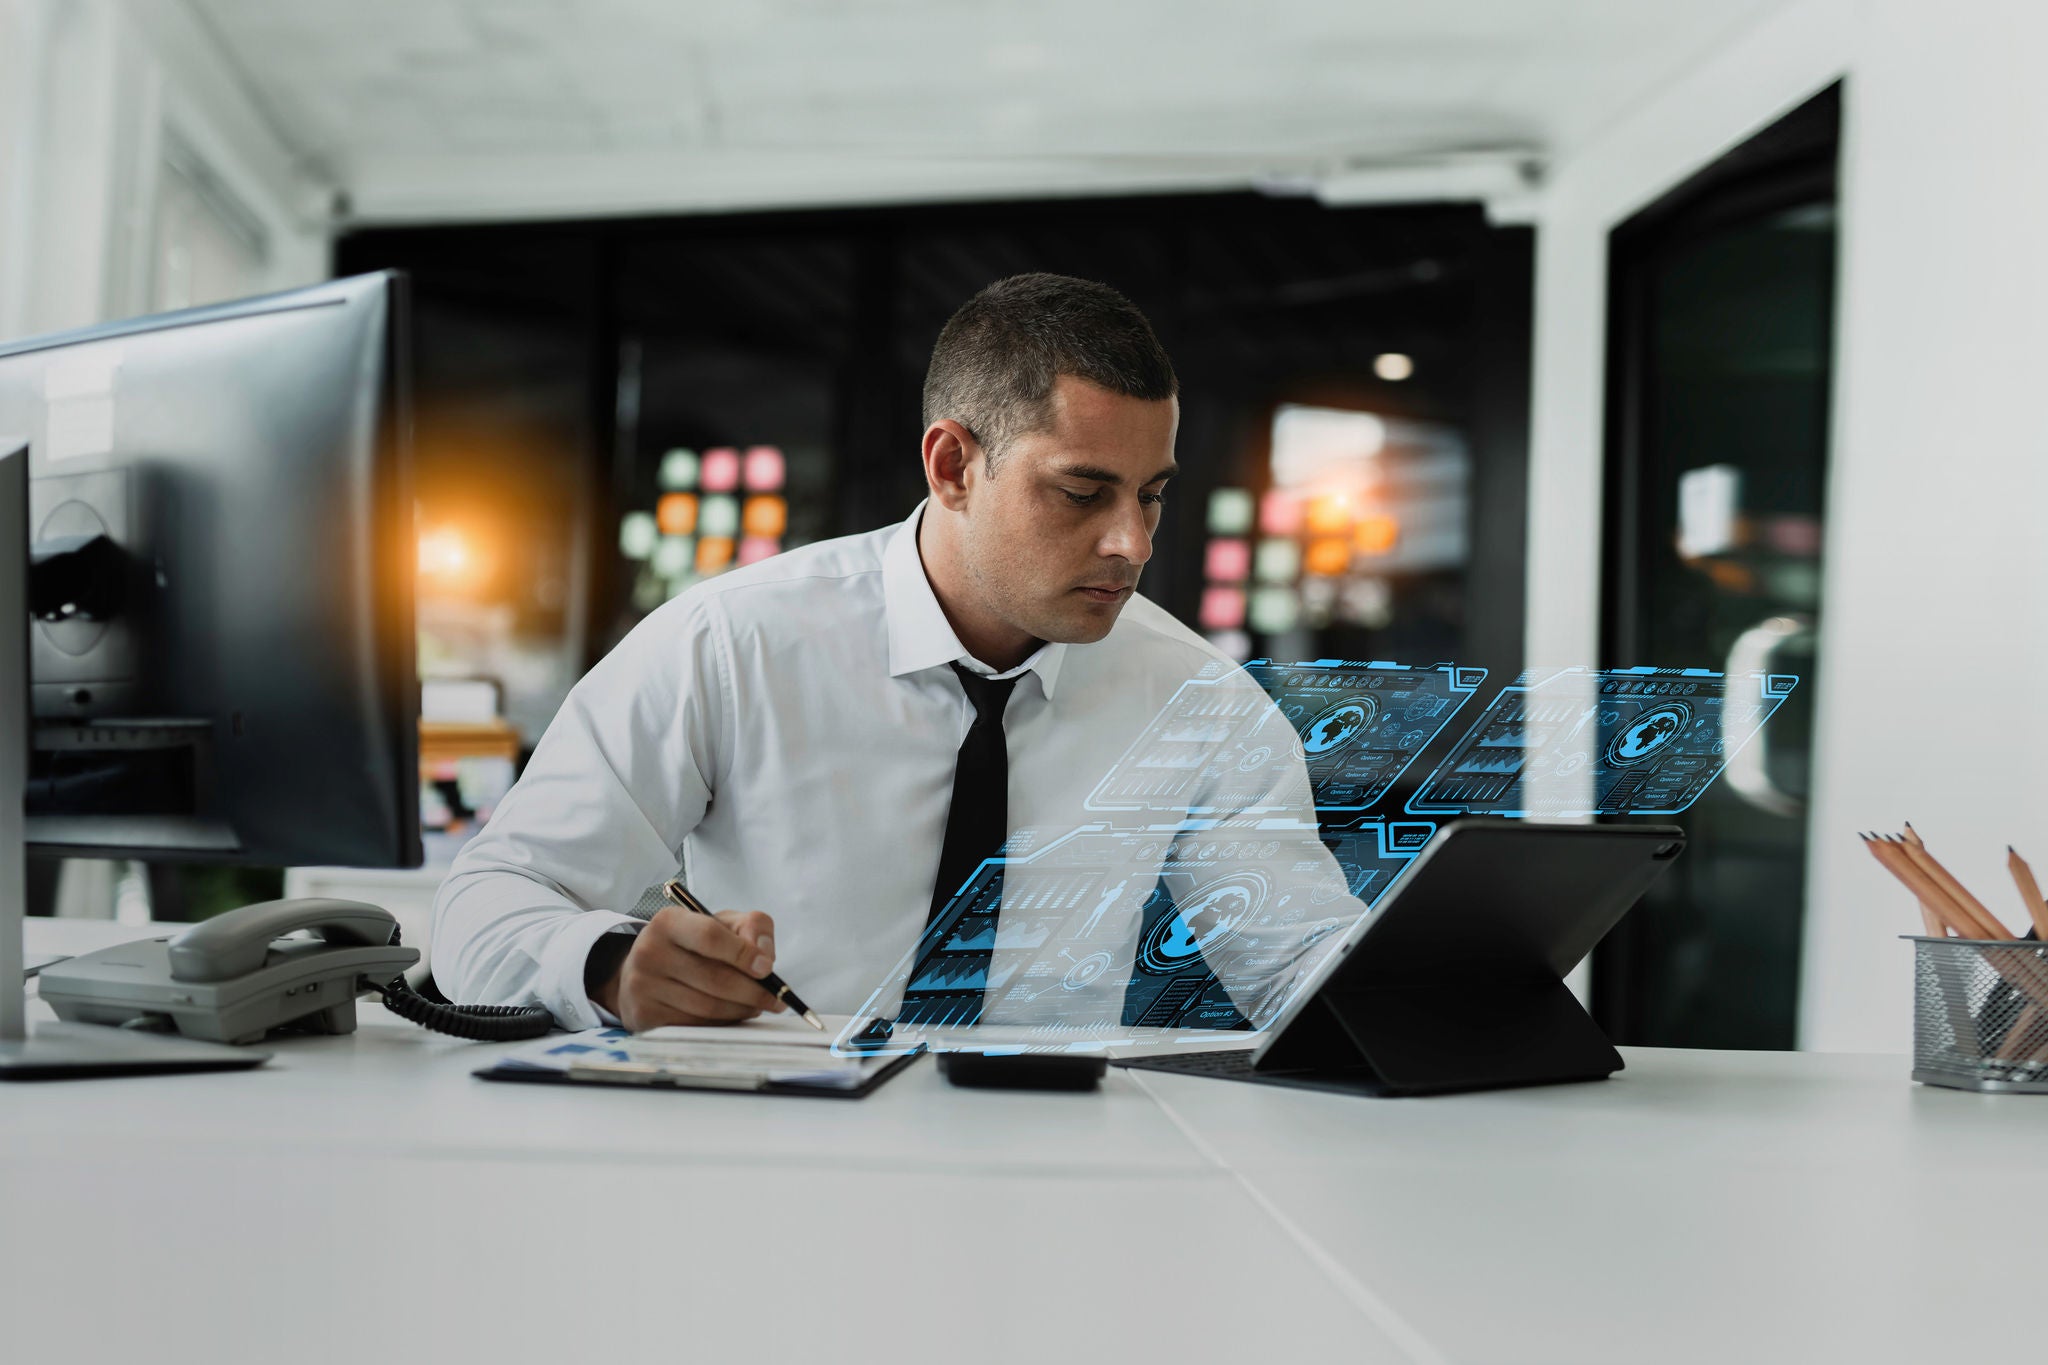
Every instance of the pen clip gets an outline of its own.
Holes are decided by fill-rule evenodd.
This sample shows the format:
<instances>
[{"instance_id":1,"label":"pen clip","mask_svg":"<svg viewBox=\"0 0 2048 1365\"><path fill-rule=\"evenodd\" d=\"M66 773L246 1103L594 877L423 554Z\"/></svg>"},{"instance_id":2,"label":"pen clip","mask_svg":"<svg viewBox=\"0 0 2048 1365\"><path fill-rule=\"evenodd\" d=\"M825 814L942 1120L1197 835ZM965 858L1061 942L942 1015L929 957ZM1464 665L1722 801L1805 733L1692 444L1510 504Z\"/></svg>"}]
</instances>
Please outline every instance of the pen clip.
<instances>
[{"instance_id":1,"label":"pen clip","mask_svg":"<svg viewBox=\"0 0 2048 1365\"><path fill-rule=\"evenodd\" d=\"M689 892L679 879L672 878L662 883L662 891L671 903L694 912L710 916L711 912Z\"/></svg>"}]
</instances>

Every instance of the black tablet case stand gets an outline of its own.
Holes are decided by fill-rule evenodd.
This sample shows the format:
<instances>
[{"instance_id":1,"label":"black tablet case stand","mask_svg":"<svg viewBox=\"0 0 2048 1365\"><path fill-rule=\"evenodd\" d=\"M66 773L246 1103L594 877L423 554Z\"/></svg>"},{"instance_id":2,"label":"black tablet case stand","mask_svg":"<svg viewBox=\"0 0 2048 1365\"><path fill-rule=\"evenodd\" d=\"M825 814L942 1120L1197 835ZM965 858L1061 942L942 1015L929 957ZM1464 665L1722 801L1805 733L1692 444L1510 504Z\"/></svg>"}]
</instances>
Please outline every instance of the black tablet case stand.
<instances>
[{"instance_id":1,"label":"black tablet case stand","mask_svg":"<svg viewBox=\"0 0 2048 1365\"><path fill-rule=\"evenodd\" d=\"M1596 1080L1623 1069L1623 1059L1562 980L1685 847L1683 831L1669 825L1569 826L1467 818L1448 824L1379 908L1355 945L1250 1068L1225 1072L1231 1079L1377 1095L1418 1094ZM1123 1062L1140 1069L1193 1070L1159 1056Z\"/></svg>"},{"instance_id":2,"label":"black tablet case stand","mask_svg":"<svg viewBox=\"0 0 2048 1365\"><path fill-rule=\"evenodd\" d=\"M1319 994L1266 1052L1249 1078L1275 1083L1393 1095L1518 1086L1601 1079L1624 1067L1622 1058L1560 980L1487 981L1483 976L1465 976L1454 982L1379 985L1363 990Z\"/></svg>"}]
</instances>

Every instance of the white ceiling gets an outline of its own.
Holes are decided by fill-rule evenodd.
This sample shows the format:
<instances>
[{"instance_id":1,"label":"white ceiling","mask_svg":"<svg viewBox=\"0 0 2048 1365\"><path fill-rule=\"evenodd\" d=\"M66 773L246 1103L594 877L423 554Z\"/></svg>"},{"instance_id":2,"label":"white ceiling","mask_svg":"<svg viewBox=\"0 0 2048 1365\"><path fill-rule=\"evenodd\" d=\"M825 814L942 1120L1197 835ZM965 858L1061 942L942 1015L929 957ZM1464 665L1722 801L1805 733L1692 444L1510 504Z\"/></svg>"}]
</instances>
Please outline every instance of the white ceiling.
<instances>
[{"instance_id":1,"label":"white ceiling","mask_svg":"<svg viewBox=\"0 0 2048 1365\"><path fill-rule=\"evenodd\" d=\"M285 141L314 177L346 190L362 220L491 217L1312 180L1360 167L1540 155L1573 145L1783 0L869 0L189 0Z\"/></svg>"}]
</instances>

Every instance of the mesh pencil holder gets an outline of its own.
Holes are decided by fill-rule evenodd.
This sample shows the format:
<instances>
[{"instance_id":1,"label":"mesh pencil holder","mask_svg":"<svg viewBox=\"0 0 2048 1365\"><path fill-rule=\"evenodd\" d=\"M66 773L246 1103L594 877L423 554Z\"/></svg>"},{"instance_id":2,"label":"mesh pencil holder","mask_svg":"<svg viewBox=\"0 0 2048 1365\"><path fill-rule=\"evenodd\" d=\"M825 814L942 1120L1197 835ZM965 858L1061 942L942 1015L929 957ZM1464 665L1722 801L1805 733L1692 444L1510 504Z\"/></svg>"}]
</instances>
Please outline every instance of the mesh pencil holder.
<instances>
[{"instance_id":1,"label":"mesh pencil holder","mask_svg":"<svg viewBox=\"0 0 2048 1365\"><path fill-rule=\"evenodd\" d=\"M1988 1092L2048 1093L2048 944L2018 940L1992 941L1911 936L1916 955L1913 1079L1933 1085Z\"/></svg>"}]
</instances>

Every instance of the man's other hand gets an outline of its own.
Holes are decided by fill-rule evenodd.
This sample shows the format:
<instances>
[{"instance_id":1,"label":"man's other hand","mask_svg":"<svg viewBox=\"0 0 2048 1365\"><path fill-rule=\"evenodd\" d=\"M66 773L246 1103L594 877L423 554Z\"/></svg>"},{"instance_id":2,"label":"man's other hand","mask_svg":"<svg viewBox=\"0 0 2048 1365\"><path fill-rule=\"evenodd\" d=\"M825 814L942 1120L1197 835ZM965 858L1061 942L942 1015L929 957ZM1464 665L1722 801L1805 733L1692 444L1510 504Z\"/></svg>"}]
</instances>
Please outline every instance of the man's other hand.
<instances>
[{"instance_id":1,"label":"man's other hand","mask_svg":"<svg viewBox=\"0 0 2048 1365\"><path fill-rule=\"evenodd\" d=\"M639 934L617 973L592 998L635 1032L666 1025L730 1024L787 1008L757 980L772 970L774 958L773 923L763 912L723 911L711 918L674 905L662 908Z\"/></svg>"}]
</instances>

